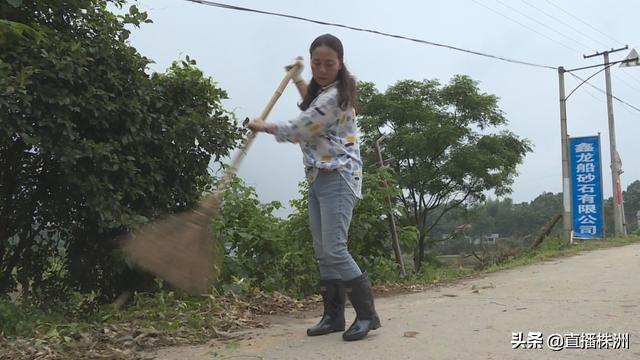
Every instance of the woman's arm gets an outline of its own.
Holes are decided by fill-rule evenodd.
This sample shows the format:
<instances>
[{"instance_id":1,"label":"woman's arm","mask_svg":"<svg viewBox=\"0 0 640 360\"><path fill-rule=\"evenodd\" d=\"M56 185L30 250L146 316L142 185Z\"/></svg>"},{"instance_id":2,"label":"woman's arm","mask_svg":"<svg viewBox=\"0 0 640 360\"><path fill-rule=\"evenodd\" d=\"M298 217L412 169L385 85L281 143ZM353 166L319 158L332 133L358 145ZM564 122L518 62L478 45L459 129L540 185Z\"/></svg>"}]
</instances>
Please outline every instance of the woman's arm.
<instances>
[{"instance_id":1,"label":"woman's arm","mask_svg":"<svg viewBox=\"0 0 640 360\"><path fill-rule=\"evenodd\" d=\"M255 132L266 132L272 134L274 134L277 129L277 125L273 123L268 123L263 120L259 118L255 119L246 126L251 130Z\"/></svg>"},{"instance_id":2,"label":"woman's arm","mask_svg":"<svg viewBox=\"0 0 640 360\"><path fill-rule=\"evenodd\" d=\"M337 89L334 88L324 93L320 94L310 107L301 113L297 117L286 122L277 123L273 133L278 142L287 142L298 143L302 141L307 141L313 138L325 134L327 128L337 120L341 111L337 105Z\"/></svg>"},{"instance_id":3,"label":"woman's arm","mask_svg":"<svg viewBox=\"0 0 640 360\"><path fill-rule=\"evenodd\" d=\"M337 105L337 89L334 88L322 94L317 99L310 107L295 118L287 122L277 123L267 123L261 119L256 119L247 125L252 131L267 132L275 135L277 141L297 143L319 136L325 133L327 127L337 120L341 111Z\"/></svg>"},{"instance_id":4,"label":"woman's arm","mask_svg":"<svg viewBox=\"0 0 640 360\"><path fill-rule=\"evenodd\" d=\"M300 94L303 99L305 98L307 91L307 84L304 79L300 79L294 82L294 83Z\"/></svg>"}]
</instances>

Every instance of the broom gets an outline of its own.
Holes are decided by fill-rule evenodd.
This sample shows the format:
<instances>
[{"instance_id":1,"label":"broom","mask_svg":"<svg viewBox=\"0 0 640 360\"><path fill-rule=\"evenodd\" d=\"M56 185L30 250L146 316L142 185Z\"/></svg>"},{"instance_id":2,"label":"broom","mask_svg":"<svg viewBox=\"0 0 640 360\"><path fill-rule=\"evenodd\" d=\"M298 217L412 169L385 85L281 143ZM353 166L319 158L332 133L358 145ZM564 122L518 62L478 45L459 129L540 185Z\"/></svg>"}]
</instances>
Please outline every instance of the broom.
<instances>
[{"instance_id":1,"label":"broom","mask_svg":"<svg viewBox=\"0 0 640 360\"><path fill-rule=\"evenodd\" d=\"M220 256L217 256L215 240L210 230L210 225L220 209L224 191L232 179L256 136L256 132L251 132L235 155L232 162L213 192L205 196L193 210L163 216L142 226L124 237L121 246L129 264L142 269L192 294L201 294L209 291L220 270ZM290 67L269 102L261 113L261 118L265 120L299 65L296 64Z\"/></svg>"}]
</instances>

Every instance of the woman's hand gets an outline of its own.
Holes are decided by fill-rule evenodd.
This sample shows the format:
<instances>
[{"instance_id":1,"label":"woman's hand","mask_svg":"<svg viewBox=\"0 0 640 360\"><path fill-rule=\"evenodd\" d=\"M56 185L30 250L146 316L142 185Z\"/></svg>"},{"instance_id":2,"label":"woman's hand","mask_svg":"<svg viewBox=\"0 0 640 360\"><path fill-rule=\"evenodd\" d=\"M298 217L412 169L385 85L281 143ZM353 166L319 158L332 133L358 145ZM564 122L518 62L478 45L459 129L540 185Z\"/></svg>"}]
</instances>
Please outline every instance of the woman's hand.
<instances>
[{"instance_id":1,"label":"woman's hand","mask_svg":"<svg viewBox=\"0 0 640 360\"><path fill-rule=\"evenodd\" d=\"M294 58L293 62L285 67L285 70L288 71L293 67L297 65L297 70L293 73L292 78L293 82L296 83L303 81L302 74L304 67L304 60L302 56L297 56L299 57Z\"/></svg>"},{"instance_id":2,"label":"woman's hand","mask_svg":"<svg viewBox=\"0 0 640 360\"><path fill-rule=\"evenodd\" d=\"M265 132L273 134L274 133L276 129L276 125L274 124L270 124L266 123L263 119L259 118L256 118L248 124L247 123L247 127L251 130L255 132Z\"/></svg>"}]
</instances>

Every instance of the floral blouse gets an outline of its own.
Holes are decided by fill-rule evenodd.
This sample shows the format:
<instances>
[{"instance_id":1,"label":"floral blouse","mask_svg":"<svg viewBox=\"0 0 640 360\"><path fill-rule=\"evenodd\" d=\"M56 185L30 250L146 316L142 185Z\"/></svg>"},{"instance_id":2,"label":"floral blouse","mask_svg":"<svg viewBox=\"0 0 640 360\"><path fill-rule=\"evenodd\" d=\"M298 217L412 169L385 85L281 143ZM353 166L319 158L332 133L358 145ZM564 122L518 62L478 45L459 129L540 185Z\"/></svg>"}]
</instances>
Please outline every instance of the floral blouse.
<instances>
[{"instance_id":1,"label":"floral blouse","mask_svg":"<svg viewBox=\"0 0 640 360\"><path fill-rule=\"evenodd\" d=\"M338 106L338 90L335 83L324 87L308 108L297 117L287 122L277 124L277 129L274 134L278 142L286 142L299 143L303 153L303 162L307 179L310 184L317 178L319 169L337 170L347 182L356 197L361 198L362 170L362 163L359 147L358 131L355 121L355 110L350 105L345 111Z\"/></svg>"}]
</instances>

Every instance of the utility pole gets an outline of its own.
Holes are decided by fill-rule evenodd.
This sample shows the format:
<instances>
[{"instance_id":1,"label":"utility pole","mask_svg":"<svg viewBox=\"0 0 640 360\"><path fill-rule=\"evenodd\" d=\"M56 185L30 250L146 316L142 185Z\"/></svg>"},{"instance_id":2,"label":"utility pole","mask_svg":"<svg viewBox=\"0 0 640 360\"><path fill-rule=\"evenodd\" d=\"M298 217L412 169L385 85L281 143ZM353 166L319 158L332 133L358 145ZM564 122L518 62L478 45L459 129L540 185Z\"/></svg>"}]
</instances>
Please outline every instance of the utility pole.
<instances>
[{"instance_id":1,"label":"utility pole","mask_svg":"<svg viewBox=\"0 0 640 360\"><path fill-rule=\"evenodd\" d=\"M584 59L593 57L603 55L604 59L605 74L608 117L609 133L612 178L613 198L613 209L615 229L615 235L620 236L626 236L626 222L624 218L624 207L622 195L620 179L621 169L621 161L616 149L615 128L613 110L613 99L611 85L610 65L609 60L609 54L628 49L628 45L623 48L613 49L589 55L583 55Z\"/></svg>"},{"instance_id":2,"label":"utility pole","mask_svg":"<svg viewBox=\"0 0 640 360\"><path fill-rule=\"evenodd\" d=\"M406 273L403 260L401 251L399 246L399 242L393 209L391 197L387 194L385 197L385 200L389 208L389 219L390 227L392 238L392 245L394 252L396 261L400 267L402 277L406 276ZM384 162L383 158L381 154L380 146L380 142L386 137L384 135L374 142L375 153L377 160L380 166L384 166ZM388 185L387 181L383 177L382 182L385 189L388 190Z\"/></svg>"},{"instance_id":3,"label":"utility pole","mask_svg":"<svg viewBox=\"0 0 640 360\"><path fill-rule=\"evenodd\" d=\"M568 144L567 123L566 106L565 85L564 77L565 69L561 65L558 69L559 81L560 113L561 137L562 171L562 176L563 180L562 184L563 194L563 227L565 240L570 241L572 228L572 215L571 192L570 169L568 157Z\"/></svg>"}]
</instances>

